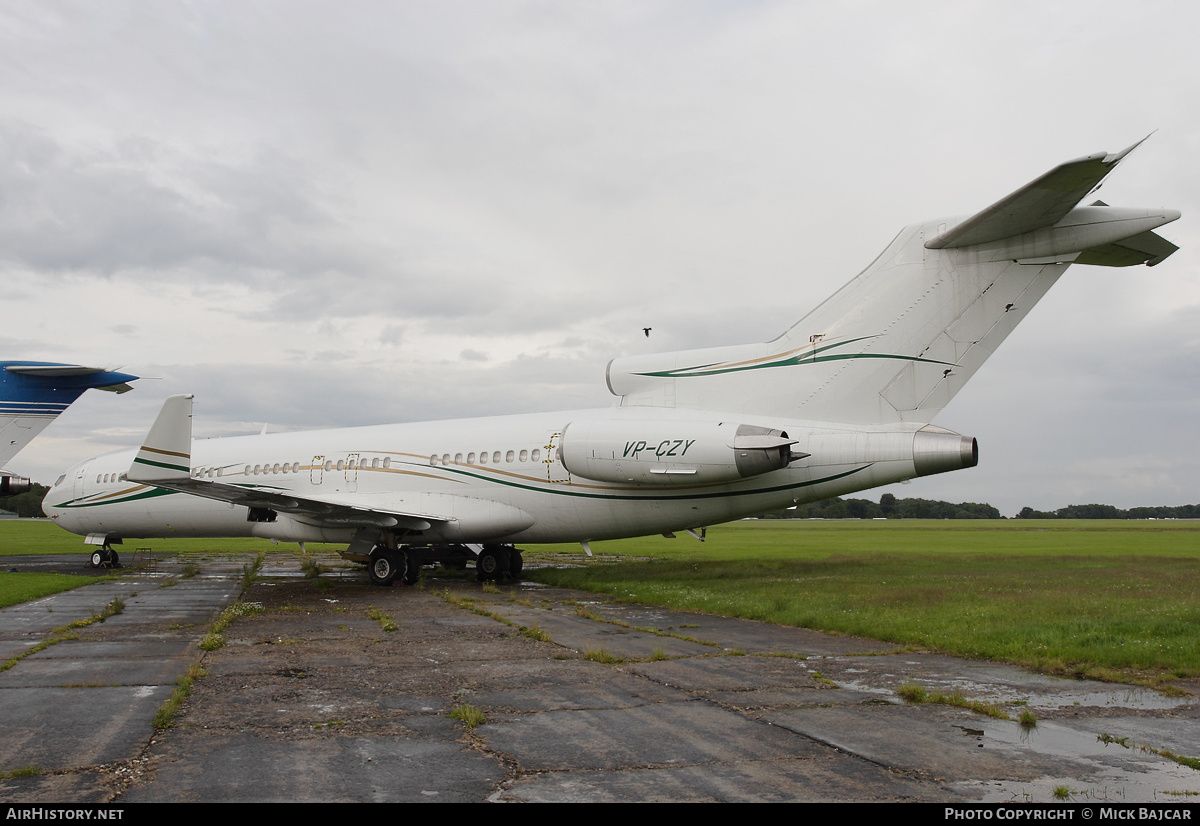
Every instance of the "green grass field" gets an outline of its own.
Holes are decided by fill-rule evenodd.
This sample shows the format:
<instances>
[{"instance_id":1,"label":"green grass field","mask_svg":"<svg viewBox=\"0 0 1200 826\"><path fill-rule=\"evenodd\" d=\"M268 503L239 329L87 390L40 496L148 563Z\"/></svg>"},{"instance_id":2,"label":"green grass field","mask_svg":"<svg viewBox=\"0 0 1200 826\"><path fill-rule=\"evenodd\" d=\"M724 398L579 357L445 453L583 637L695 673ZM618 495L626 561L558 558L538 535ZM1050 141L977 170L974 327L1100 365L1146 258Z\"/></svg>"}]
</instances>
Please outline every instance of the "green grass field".
<instances>
[{"instance_id":1,"label":"green grass field","mask_svg":"<svg viewBox=\"0 0 1200 826\"><path fill-rule=\"evenodd\" d=\"M0 572L0 608L35 600L52 594L101 581L98 577L69 575L53 573L22 573Z\"/></svg>"},{"instance_id":2,"label":"green grass field","mask_svg":"<svg viewBox=\"0 0 1200 826\"><path fill-rule=\"evenodd\" d=\"M84 544L84 537L65 531L48 519L44 520L0 520L0 556L35 554L89 554L93 548ZM152 548L155 553L198 553L269 552L280 549L297 550L298 546L293 543L274 544L270 540L254 538L215 539L197 538L170 538L166 539L130 540L116 549L123 555L142 547ZM345 546L308 544L310 550L340 549Z\"/></svg>"},{"instance_id":3,"label":"green grass field","mask_svg":"<svg viewBox=\"0 0 1200 826\"><path fill-rule=\"evenodd\" d=\"M620 559L580 568L532 570L528 576L547 583L610 593L621 599L863 636L960 655L1013 662L1048 671L1155 682L1200 674L1200 522L966 520L905 522L742 522L710 529L703 545L685 535L673 540L658 537L593 544L593 551Z\"/></svg>"}]
</instances>

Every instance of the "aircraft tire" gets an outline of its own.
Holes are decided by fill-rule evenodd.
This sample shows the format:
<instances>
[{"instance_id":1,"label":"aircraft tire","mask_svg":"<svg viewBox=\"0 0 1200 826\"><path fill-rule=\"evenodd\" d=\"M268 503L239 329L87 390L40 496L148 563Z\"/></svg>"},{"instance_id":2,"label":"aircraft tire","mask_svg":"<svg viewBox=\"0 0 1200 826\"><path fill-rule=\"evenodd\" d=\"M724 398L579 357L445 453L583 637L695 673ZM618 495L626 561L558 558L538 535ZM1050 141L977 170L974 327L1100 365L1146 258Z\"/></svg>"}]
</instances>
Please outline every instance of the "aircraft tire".
<instances>
[{"instance_id":1,"label":"aircraft tire","mask_svg":"<svg viewBox=\"0 0 1200 826\"><path fill-rule=\"evenodd\" d=\"M403 554L405 562L405 568L402 580L407 585L414 585L419 581L420 575L420 567L409 554Z\"/></svg>"},{"instance_id":2,"label":"aircraft tire","mask_svg":"<svg viewBox=\"0 0 1200 826\"><path fill-rule=\"evenodd\" d=\"M119 554L115 551L110 551L110 557L109 561L112 568L117 568L121 567L119 561Z\"/></svg>"},{"instance_id":3,"label":"aircraft tire","mask_svg":"<svg viewBox=\"0 0 1200 826\"><path fill-rule=\"evenodd\" d=\"M388 550L379 552L373 555L368 566L369 576L373 584L383 586L390 586L401 572L401 568L405 558L396 552Z\"/></svg>"},{"instance_id":4,"label":"aircraft tire","mask_svg":"<svg viewBox=\"0 0 1200 826\"><path fill-rule=\"evenodd\" d=\"M104 559L101 551L94 551L90 557L90 566L93 568L99 568L103 563Z\"/></svg>"},{"instance_id":5,"label":"aircraft tire","mask_svg":"<svg viewBox=\"0 0 1200 826\"><path fill-rule=\"evenodd\" d=\"M509 561L508 574L513 579L518 579L521 575L523 568L523 559L520 549L512 548L509 552Z\"/></svg>"},{"instance_id":6,"label":"aircraft tire","mask_svg":"<svg viewBox=\"0 0 1200 826\"><path fill-rule=\"evenodd\" d=\"M507 575L510 562L509 555L506 548L501 547L485 547L476 559L477 580L482 581L494 581L504 579Z\"/></svg>"}]
</instances>

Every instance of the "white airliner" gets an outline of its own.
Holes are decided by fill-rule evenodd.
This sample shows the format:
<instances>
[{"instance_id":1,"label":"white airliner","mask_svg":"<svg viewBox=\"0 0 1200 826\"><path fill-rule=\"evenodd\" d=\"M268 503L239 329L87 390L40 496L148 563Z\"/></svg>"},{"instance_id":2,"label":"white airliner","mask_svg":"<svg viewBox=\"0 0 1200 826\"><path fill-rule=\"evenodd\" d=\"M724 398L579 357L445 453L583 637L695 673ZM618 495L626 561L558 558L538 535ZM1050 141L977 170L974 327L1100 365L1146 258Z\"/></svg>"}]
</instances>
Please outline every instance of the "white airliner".
<instances>
[{"instance_id":1,"label":"white airliner","mask_svg":"<svg viewBox=\"0 0 1200 826\"><path fill-rule=\"evenodd\" d=\"M347 543L346 557L365 563L376 584L412 578L420 564L474 562L481 579L520 573L521 555L515 543L581 542L686 530L908 479L977 465L976 440L929 424L1071 263L1116 266L1159 263L1178 248L1151 231L1181 216L1177 210L1077 206L1134 147L1117 154L1098 153L1065 163L972 217L907 226L869 267L780 337L768 342L616 359L607 368L608 389L619 399L612 408L191 441L192 396L169 397L141 447L85 460L60 477L45 499L44 510L62 526L104 547L125 537L236 536Z\"/></svg>"},{"instance_id":2,"label":"white airliner","mask_svg":"<svg viewBox=\"0 0 1200 826\"><path fill-rule=\"evenodd\" d=\"M24 361L0 361L0 469L83 393L90 388L122 393L132 389L128 383L140 377L113 371L70 364ZM31 486L29 479L12 475L0 470L0 496L28 491Z\"/></svg>"}]
</instances>

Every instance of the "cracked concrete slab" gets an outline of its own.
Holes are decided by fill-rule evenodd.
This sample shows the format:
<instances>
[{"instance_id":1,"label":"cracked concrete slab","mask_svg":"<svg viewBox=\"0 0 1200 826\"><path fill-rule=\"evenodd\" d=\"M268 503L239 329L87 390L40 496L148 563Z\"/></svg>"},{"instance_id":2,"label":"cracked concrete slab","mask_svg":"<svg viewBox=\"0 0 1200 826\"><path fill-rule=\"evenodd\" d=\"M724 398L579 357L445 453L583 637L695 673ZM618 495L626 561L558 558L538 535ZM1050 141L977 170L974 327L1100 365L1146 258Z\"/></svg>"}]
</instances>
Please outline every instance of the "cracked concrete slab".
<instances>
[{"instance_id":1,"label":"cracked concrete slab","mask_svg":"<svg viewBox=\"0 0 1200 826\"><path fill-rule=\"evenodd\" d=\"M262 607L227 627L224 647L201 655L205 671L172 728L154 733L149 723L177 671L199 654L194 645L239 584L242 561L201 560L195 586L162 588L134 575L90 596L62 596L54 622L69 622L114 595L126 594L126 612L87 629L90 639L65 641L22 659L0 677L0 701L18 713L0 723L0 771L36 763L43 774L0 781L0 793L10 800L235 801L1049 801L1057 784L1112 802L1160 801L1180 792L1200 793L1200 774L1141 746L1191 755L1200 739L1200 711L1193 697L1168 697L1136 687L1046 677L1008 666L903 650L882 642L616 602L610 598L520 582L487 589L460 574L432 575L421 588L374 588L356 568L322 558L329 572L315 579L303 577L297 556L274 554L244 599ZM905 705L896 690L907 681L989 702L1012 716L1027 708L1039 717L1034 729L945 705ZM0 612L0 643L22 646L54 633L46 605ZM468 706L482 716L472 727L450 714Z\"/></svg>"}]
</instances>

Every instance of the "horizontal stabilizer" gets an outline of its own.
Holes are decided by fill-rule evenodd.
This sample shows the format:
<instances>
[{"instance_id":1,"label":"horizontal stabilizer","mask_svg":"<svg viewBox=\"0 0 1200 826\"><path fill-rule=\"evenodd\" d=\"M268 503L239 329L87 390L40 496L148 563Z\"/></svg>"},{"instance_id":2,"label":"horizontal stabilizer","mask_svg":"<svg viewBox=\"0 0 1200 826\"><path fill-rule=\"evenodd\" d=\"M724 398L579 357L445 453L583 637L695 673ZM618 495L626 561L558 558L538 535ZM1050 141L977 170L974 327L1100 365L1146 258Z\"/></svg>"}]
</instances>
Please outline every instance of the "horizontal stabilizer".
<instances>
[{"instance_id":1,"label":"horizontal stabilizer","mask_svg":"<svg viewBox=\"0 0 1200 826\"><path fill-rule=\"evenodd\" d=\"M1085 250L1076 258L1074 263L1118 267L1145 264L1152 267L1157 265L1180 248L1152 231L1148 231L1122 240L1116 243L1100 246Z\"/></svg>"},{"instance_id":2,"label":"horizontal stabilizer","mask_svg":"<svg viewBox=\"0 0 1200 826\"><path fill-rule=\"evenodd\" d=\"M956 248L977 245L1012 237L1054 225L1067 215L1080 201L1095 189L1120 161L1143 141L1139 141L1116 155L1102 152L1063 163L1006 197L927 242L925 246L930 249Z\"/></svg>"},{"instance_id":3,"label":"horizontal stabilizer","mask_svg":"<svg viewBox=\"0 0 1200 826\"><path fill-rule=\"evenodd\" d=\"M4 370L9 373L43 380L43 386L54 385L56 389L77 389L81 392L86 389L93 388L119 393L123 393L133 389L129 383L136 380L140 377L101 368L95 368L79 365L40 363L24 363L12 362L4 365Z\"/></svg>"}]
</instances>

